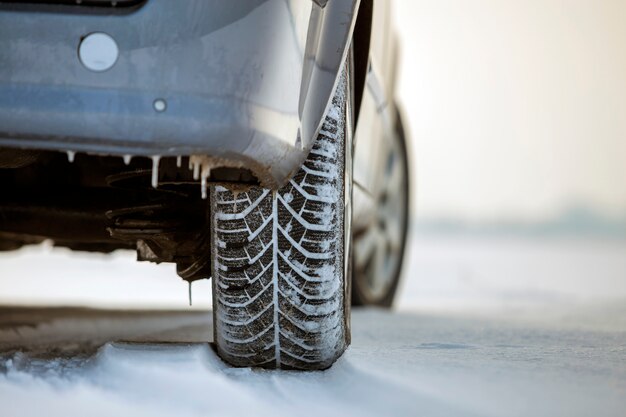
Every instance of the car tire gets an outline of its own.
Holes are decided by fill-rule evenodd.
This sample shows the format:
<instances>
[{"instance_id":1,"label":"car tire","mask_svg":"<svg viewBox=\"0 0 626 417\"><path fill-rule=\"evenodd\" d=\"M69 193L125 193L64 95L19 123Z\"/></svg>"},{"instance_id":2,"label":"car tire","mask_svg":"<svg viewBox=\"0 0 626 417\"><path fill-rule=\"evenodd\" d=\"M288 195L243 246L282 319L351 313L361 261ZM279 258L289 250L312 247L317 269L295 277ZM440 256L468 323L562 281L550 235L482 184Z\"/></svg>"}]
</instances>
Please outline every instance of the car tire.
<instances>
[{"instance_id":1,"label":"car tire","mask_svg":"<svg viewBox=\"0 0 626 417\"><path fill-rule=\"evenodd\" d=\"M348 88L347 76L344 70L321 129L303 166L289 182L277 191L257 187L235 192L218 185L211 187L211 217L214 340L220 357L232 366L283 369L318 370L328 368L343 353L349 342L349 288L348 263L344 258L348 251L350 231L349 208L351 175L346 168L346 160L351 161L350 155L345 154L346 133L350 125L346 123Z\"/></svg>"}]
</instances>

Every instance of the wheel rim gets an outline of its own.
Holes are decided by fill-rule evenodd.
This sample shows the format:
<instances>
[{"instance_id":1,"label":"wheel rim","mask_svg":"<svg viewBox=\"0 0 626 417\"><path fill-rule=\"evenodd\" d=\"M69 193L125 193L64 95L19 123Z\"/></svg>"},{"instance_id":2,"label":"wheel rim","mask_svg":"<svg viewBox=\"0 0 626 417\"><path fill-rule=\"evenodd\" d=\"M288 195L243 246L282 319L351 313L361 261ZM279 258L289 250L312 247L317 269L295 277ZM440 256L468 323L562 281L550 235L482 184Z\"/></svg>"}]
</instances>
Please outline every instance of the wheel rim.
<instances>
[{"instance_id":1,"label":"wheel rim","mask_svg":"<svg viewBox=\"0 0 626 417\"><path fill-rule=\"evenodd\" d=\"M378 303L383 302L394 288L400 271L403 255L407 222L408 200L408 170L405 152L401 137L394 134L386 150L387 154L384 167L375 196L377 207L370 226L358 238L355 244L355 260L359 283L359 290L367 303Z\"/></svg>"}]
</instances>

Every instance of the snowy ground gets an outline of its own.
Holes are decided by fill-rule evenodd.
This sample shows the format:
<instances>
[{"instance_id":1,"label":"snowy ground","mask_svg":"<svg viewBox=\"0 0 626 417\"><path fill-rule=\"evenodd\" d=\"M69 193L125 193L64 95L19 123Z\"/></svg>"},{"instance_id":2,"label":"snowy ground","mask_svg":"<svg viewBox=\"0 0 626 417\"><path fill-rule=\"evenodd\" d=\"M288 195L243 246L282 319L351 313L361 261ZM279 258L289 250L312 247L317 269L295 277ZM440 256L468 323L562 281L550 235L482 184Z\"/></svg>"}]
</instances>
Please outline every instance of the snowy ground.
<instances>
[{"instance_id":1,"label":"snowy ground","mask_svg":"<svg viewBox=\"0 0 626 417\"><path fill-rule=\"evenodd\" d=\"M438 237L419 238L412 246L398 312L363 310L353 313L353 344L344 357L328 371L311 373L277 372L227 368L216 356L206 341L211 339L210 313L200 310L140 312L7 308L0 310L0 416L118 416L299 415L380 416L384 415L579 416L598 415L623 416L626 404L626 242L617 240ZM72 264L67 253L42 253L39 248L13 256L0 256L0 280L5 303L27 299L23 292L30 288L30 302L42 304L54 297L40 278L54 276L63 265L62 283L70 291L77 278L97 288L101 294L88 294L89 285L84 284L87 298L100 307L119 292L123 301L141 294L141 283L152 274L155 281L146 298L133 306L185 305L184 286L160 269L129 266L124 255L108 262L102 257L82 258ZM5 291L7 274L21 273L25 278L10 291ZM208 302L202 285L193 290L200 308ZM125 264L138 278L123 273ZM40 275L38 286L31 275Z\"/></svg>"}]
</instances>

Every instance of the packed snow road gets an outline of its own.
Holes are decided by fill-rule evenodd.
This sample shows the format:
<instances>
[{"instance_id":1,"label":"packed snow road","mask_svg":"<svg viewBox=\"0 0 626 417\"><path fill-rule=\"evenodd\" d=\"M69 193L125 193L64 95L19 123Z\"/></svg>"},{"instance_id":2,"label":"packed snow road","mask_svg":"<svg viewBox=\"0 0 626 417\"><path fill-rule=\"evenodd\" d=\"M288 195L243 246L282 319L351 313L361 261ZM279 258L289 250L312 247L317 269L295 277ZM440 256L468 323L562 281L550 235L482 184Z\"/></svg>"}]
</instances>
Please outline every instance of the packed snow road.
<instances>
[{"instance_id":1,"label":"packed snow road","mask_svg":"<svg viewBox=\"0 0 626 417\"><path fill-rule=\"evenodd\" d=\"M375 310L354 311L352 346L340 360L328 371L304 373L230 368L221 362L206 341L211 339L210 312L128 312L73 309L34 309L2 308L0 318L0 416L190 416L229 415L282 416L401 416L405 415L568 416L609 415L622 416L626 406L626 334L623 327L595 329L595 324L551 318L538 320L386 312ZM617 306L616 315L625 311Z\"/></svg>"},{"instance_id":2,"label":"packed snow road","mask_svg":"<svg viewBox=\"0 0 626 417\"><path fill-rule=\"evenodd\" d=\"M626 239L559 239L429 236L413 240L397 311L361 310L352 312L352 346L332 368L323 372L301 373L229 368L220 361L207 342L211 340L210 281L194 283L194 306L187 313L186 287L166 265L135 264L132 252L110 256L80 255L35 246L0 256L0 300L3 304L72 305L146 308L170 306L178 311L125 311L66 309L0 308L0 417L167 416L392 416L624 416L626 397Z\"/></svg>"}]
</instances>

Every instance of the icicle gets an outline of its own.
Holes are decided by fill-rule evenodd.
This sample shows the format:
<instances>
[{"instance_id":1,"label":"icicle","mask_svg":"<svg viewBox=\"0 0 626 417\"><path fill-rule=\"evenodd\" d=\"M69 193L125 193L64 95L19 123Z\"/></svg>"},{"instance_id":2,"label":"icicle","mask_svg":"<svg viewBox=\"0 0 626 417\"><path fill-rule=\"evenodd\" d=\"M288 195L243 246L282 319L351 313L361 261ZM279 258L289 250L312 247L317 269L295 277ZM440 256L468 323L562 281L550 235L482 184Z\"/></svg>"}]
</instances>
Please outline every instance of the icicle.
<instances>
[{"instance_id":1,"label":"icicle","mask_svg":"<svg viewBox=\"0 0 626 417\"><path fill-rule=\"evenodd\" d=\"M72 163L74 162L75 156L75 151L66 151L68 159L69 162Z\"/></svg>"},{"instance_id":2,"label":"icicle","mask_svg":"<svg viewBox=\"0 0 626 417\"><path fill-rule=\"evenodd\" d=\"M161 156L153 156L152 159L153 163L152 172L152 187L157 189L158 183L159 167L160 157Z\"/></svg>"},{"instance_id":3,"label":"icicle","mask_svg":"<svg viewBox=\"0 0 626 417\"><path fill-rule=\"evenodd\" d=\"M176 164L177 168L181 168L182 164L182 156L177 156L176 160Z\"/></svg>"},{"instance_id":4,"label":"icicle","mask_svg":"<svg viewBox=\"0 0 626 417\"><path fill-rule=\"evenodd\" d=\"M201 178L201 193L202 199L206 199L207 197L207 181L210 175L211 170L210 170L209 166L206 165L202 167Z\"/></svg>"},{"instance_id":5,"label":"icicle","mask_svg":"<svg viewBox=\"0 0 626 417\"><path fill-rule=\"evenodd\" d=\"M188 290L189 306L192 306L192 281L188 281Z\"/></svg>"},{"instance_id":6,"label":"icicle","mask_svg":"<svg viewBox=\"0 0 626 417\"><path fill-rule=\"evenodd\" d=\"M200 163L194 161L193 168L193 179L195 180L199 180L200 178Z\"/></svg>"},{"instance_id":7,"label":"icicle","mask_svg":"<svg viewBox=\"0 0 626 417\"><path fill-rule=\"evenodd\" d=\"M207 180L205 176L202 176L201 185L201 195L202 199L206 199L207 197Z\"/></svg>"},{"instance_id":8,"label":"icicle","mask_svg":"<svg viewBox=\"0 0 626 417\"><path fill-rule=\"evenodd\" d=\"M125 165L129 165L131 161L132 157L131 155L125 155L124 154L123 159Z\"/></svg>"}]
</instances>

